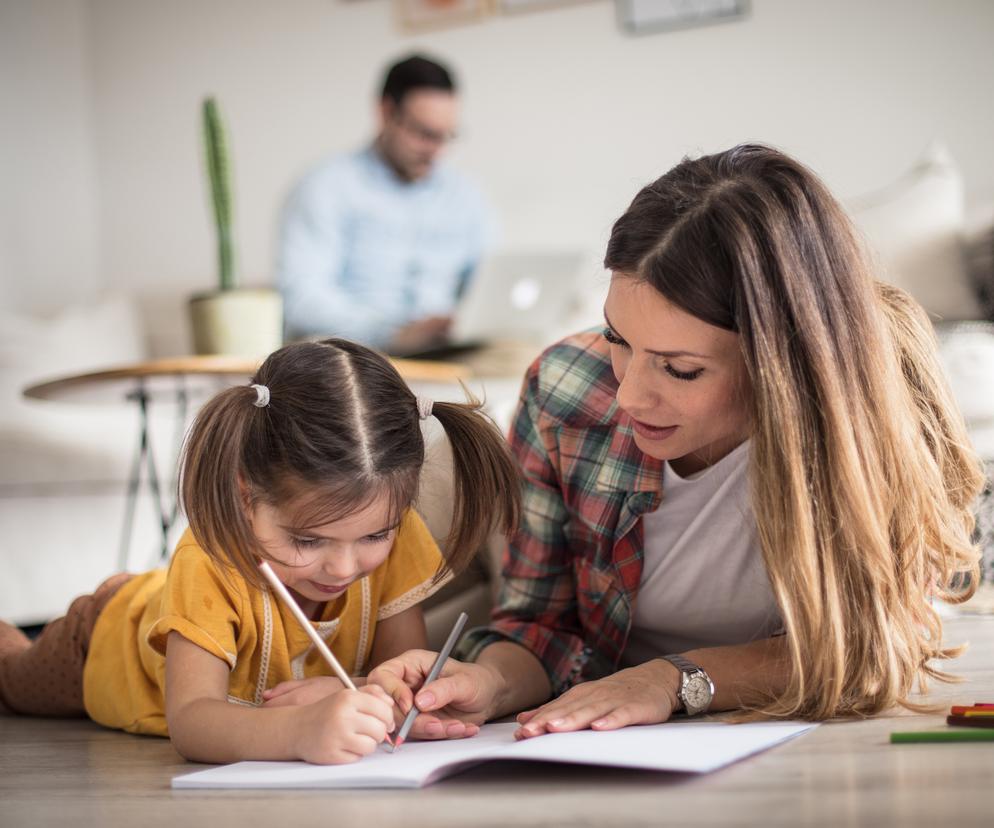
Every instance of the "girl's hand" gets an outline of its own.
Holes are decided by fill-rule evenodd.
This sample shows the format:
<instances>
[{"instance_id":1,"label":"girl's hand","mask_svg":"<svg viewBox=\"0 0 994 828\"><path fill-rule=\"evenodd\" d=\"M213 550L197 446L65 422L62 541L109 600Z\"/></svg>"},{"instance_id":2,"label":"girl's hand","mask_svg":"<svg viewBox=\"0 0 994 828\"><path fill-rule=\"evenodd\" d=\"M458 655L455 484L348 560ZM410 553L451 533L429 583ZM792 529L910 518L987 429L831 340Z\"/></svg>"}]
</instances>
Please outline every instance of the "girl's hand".
<instances>
[{"instance_id":1,"label":"girl's hand","mask_svg":"<svg viewBox=\"0 0 994 828\"><path fill-rule=\"evenodd\" d=\"M412 650L381 664L368 675L368 683L381 686L394 700L400 722L415 702L422 713L416 718L408 738L431 739L461 738L475 735L491 713L502 684L500 677L491 669L475 664L463 663L451 658L447 660L438 679L427 686L422 685L436 658L436 653L424 650Z\"/></svg>"},{"instance_id":2,"label":"girl's hand","mask_svg":"<svg viewBox=\"0 0 994 828\"><path fill-rule=\"evenodd\" d=\"M344 689L343 683L337 678L326 676L321 676L298 680L292 680L283 682L263 692L263 707L270 707L308 705L335 694Z\"/></svg>"},{"instance_id":3,"label":"girl's hand","mask_svg":"<svg viewBox=\"0 0 994 828\"><path fill-rule=\"evenodd\" d=\"M573 731L589 728L596 730L611 730L635 724L653 724L667 721L677 705L677 691L680 681L679 671L667 661L655 660L636 667L622 670L606 678L577 685L559 697L538 708L520 713L516 719L521 726L514 734L516 739L524 739L545 733Z\"/></svg>"},{"instance_id":4,"label":"girl's hand","mask_svg":"<svg viewBox=\"0 0 994 828\"><path fill-rule=\"evenodd\" d=\"M393 701L381 687L367 686L357 690L343 690L300 709L301 714L297 721L295 744L297 753L302 760L318 764L341 764L353 762L373 752L395 727Z\"/></svg>"}]
</instances>

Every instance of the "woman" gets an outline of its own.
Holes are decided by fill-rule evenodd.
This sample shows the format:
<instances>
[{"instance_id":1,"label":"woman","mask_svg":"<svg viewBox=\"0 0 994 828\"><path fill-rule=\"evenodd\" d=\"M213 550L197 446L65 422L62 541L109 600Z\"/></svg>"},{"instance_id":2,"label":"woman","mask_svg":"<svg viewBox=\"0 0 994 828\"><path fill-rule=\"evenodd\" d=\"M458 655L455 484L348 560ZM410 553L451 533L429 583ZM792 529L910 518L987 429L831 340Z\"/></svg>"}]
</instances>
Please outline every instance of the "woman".
<instances>
[{"instance_id":1,"label":"woman","mask_svg":"<svg viewBox=\"0 0 994 828\"><path fill-rule=\"evenodd\" d=\"M745 708L753 715L815 719L872 714L897 704L915 709L909 696L930 677L945 677L930 662L957 654L941 645L941 625L931 599L962 600L971 594L978 570L970 507L982 484L980 468L938 367L930 325L922 310L901 291L875 282L856 234L844 211L810 170L770 147L745 145L681 164L640 192L612 230L604 265L612 272L603 334L581 333L548 349L529 370L510 441L526 475L523 525L505 558L503 587L490 629L474 633L465 652L468 663L450 662L441 679L417 693L421 737L462 736L465 725L521 710L519 735L665 721L672 713ZM431 664L431 654L416 653L388 662L373 674L405 707Z\"/></svg>"}]
</instances>

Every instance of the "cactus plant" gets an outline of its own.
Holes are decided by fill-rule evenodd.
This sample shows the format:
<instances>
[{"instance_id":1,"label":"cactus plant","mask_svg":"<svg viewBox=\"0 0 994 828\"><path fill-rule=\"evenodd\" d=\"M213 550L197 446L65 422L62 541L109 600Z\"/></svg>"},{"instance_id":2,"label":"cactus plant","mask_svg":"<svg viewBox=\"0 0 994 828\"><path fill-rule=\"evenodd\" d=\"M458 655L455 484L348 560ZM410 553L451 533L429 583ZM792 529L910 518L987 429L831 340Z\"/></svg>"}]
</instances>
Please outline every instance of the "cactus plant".
<instances>
[{"instance_id":1,"label":"cactus plant","mask_svg":"<svg viewBox=\"0 0 994 828\"><path fill-rule=\"evenodd\" d=\"M230 181L230 166L226 134L217 103L213 96L203 100L203 133L206 156L206 163L217 233L219 287L223 292L235 288L235 281L231 234L232 214L232 205Z\"/></svg>"}]
</instances>

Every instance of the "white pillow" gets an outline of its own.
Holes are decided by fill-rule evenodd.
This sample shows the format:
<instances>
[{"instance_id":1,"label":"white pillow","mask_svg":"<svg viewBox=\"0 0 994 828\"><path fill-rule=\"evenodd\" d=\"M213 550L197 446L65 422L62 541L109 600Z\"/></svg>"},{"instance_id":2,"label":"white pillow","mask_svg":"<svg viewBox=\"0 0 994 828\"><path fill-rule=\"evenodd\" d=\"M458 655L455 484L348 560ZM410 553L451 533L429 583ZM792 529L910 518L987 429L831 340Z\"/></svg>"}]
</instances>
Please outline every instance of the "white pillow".
<instances>
[{"instance_id":1,"label":"white pillow","mask_svg":"<svg viewBox=\"0 0 994 828\"><path fill-rule=\"evenodd\" d=\"M944 368L952 391L968 426L994 428L994 324L981 322L954 326L939 331L939 356Z\"/></svg>"},{"instance_id":2,"label":"white pillow","mask_svg":"<svg viewBox=\"0 0 994 828\"><path fill-rule=\"evenodd\" d=\"M854 220L864 233L872 252L876 254L880 277L909 292L933 317L948 321L983 319L984 315L979 300L972 286L964 255L963 242L964 218L964 191L961 175L947 149L940 144L933 144L919 164L888 187L851 203Z\"/></svg>"},{"instance_id":3,"label":"white pillow","mask_svg":"<svg viewBox=\"0 0 994 828\"><path fill-rule=\"evenodd\" d=\"M123 399L116 404L93 405L51 400L26 399L21 395L24 387L45 380L142 361L147 357L137 309L132 301L118 295L93 304L70 306L48 317L0 312L0 458L0 497L5 487L85 481L125 481L137 436L137 410Z\"/></svg>"},{"instance_id":4,"label":"white pillow","mask_svg":"<svg viewBox=\"0 0 994 828\"><path fill-rule=\"evenodd\" d=\"M38 316L0 311L0 399L5 404L22 402L21 393L24 386L63 376L141 361L147 357L138 310L131 300L122 296L112 296L92 304L70 306L51 316Z\"/></svg>"}]
</instances>

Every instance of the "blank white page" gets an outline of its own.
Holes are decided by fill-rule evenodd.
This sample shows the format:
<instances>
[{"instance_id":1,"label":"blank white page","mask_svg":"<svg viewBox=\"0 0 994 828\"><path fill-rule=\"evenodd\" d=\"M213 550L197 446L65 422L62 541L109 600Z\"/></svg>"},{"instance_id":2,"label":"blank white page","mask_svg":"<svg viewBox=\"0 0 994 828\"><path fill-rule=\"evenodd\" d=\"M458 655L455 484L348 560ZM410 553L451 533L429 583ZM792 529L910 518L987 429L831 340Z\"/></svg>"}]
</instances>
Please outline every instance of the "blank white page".
<instances>
[{"instance_id":1,"label":"blank white page","mask_svg":"<svg viewBox=\"0 0 994 828\"><path fill-rule=\"evenodd\" d=\"M418 788L483 761L515 759L698 773L708 772L802 734L816 726L809 723L755 723L735 725L700 721L677 722L605 732L584 731L545 735L515 743L512 734L518 728L515 723L486 724L477 736L463 740L432 742L407 742L393 754L384 747L351 765L318 766L300 762L239 762L173 778L173 788Z\"/></svg>"}]
</instances>

